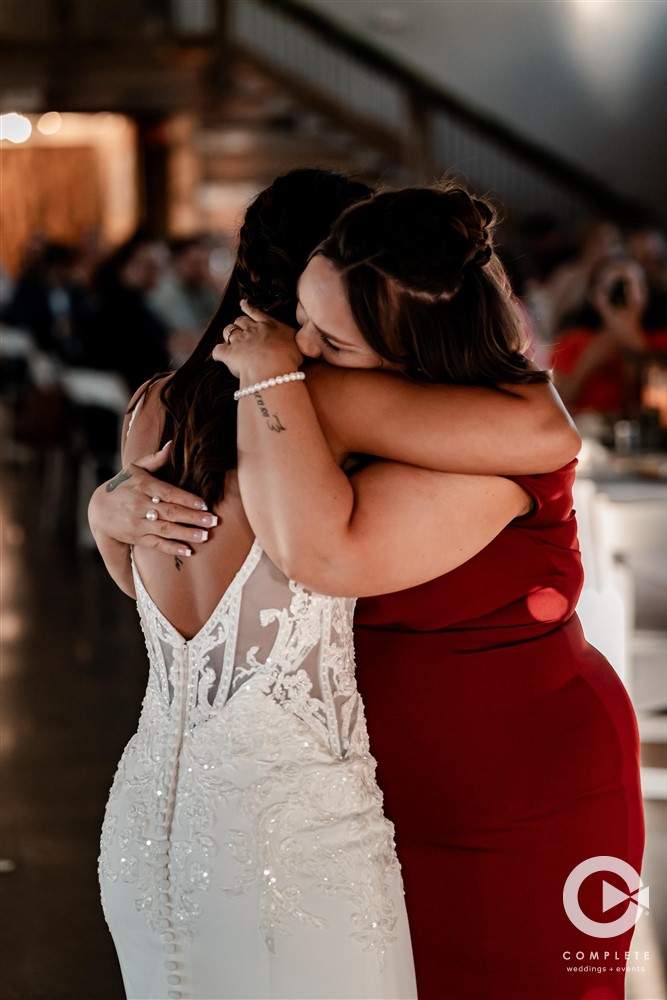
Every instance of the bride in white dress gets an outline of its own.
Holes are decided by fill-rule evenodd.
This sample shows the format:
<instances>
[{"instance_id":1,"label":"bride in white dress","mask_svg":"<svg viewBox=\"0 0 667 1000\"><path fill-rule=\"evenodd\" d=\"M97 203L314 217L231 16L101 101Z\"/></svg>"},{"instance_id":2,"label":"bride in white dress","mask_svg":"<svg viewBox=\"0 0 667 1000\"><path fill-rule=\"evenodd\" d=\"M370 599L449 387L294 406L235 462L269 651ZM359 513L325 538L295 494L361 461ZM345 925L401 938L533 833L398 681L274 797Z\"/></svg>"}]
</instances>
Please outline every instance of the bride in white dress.
<instances>
[{"instance_id":1,"label":"bride in white dress","mask_svg":"<svg viewBox=\"0 0 667 1000\"><path fill-rule=\"evenodd\" d=\"M265 556L257 540L209 618L187 641L157 608L134 565L137 601L150 661L149 681L138 731L124 752L111 792L103 828L100 875L105 913L116 944L128 996L137 998L308 997L411 997L416 995L399 868L394 851L392 826L384 817L360 701L355 687L352 636L352 600L319 596L286 579Z\"/></svg>"},{"instance_id":2,"label":"bride in white dress","mask_svg":"<svg viewBox=\"0 0 667 1000\"><path fill-rule=\"evenodd\" d=\"M209 487L209 506L221 523L193 560L138 547L131 562L127 545L99 543L114 578L136 600L149 656L149 679L138 729L125 749L111 790L103 826L99 871L104 912L115 942L128 998L212 998L414 998L416 987L399 864L394 849L392 826L384 815L360 699L355 686L352 628L353 599L321 596L286 578L267 558L245 519L233 467L223 477L216 451L218 489ZM362 186L323 171L302 171L278 181L249 209L243 233L247 242L256 222L280 234L290 222L285 203L291 191L291 232L304 228L305 250L296 251L292 289L306 253L323 237L344 205L367 193ZM158 445L165 420L159 384L137 394L122 448L125 467ZM218 391L198 387L198 418L205 434L206 419L231 420ZM228 319L238 312L237 271L232 279ZM230 377L210 361L210 377L218 386ZM100 490L113 491L132 474L126 469ZM147 528L161 508L148 497ZM235 444L235 425L227 433ZM163 503L165 518L174 511Z\"/></svg>"}]
</instances>

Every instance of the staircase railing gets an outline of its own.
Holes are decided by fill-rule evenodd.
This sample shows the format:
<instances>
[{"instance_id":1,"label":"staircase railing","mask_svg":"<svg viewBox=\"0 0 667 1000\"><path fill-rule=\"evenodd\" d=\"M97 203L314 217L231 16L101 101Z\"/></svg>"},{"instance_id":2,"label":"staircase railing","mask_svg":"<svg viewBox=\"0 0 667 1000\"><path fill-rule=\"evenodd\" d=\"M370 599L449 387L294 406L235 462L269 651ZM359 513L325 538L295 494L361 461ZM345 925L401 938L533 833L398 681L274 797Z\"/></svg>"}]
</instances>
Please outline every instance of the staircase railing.
<instances>
[{"instance_id":1,"label":"staircase railing","mask_svg":"<svg viewBox=\"0 0 667 1000\"><path fill-rule=\"evenodd\" d=\"M226 0L227 35L231 49L269 70L283 83L363 137L401 159L410 180L451 171L465 175L475 187L491 192L522 212L550 212L567 221L592 211L619 218L636 207L596 178L459 99L298 0Z\"/></svg>"}]
</instances>

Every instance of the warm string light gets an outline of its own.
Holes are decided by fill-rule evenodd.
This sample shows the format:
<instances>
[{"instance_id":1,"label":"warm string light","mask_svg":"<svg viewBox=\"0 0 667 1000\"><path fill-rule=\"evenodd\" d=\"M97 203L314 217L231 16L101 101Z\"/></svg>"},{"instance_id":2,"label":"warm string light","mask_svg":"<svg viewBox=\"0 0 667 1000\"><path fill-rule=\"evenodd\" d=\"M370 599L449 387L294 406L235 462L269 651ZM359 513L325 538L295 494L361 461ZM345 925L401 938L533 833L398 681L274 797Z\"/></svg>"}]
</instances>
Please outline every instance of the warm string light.
<instances>
[{"instance_id":1,"label":"warm string light","mask_svg":"<svg viewBox=\"0 0 667 1000\"><path fill-rule=\"evenodd\" d=\"M0 139L9 141L16 144L22 143L28 140L32 132L32 124L29 118L15 112L12 112L0 115Z\"/></svg>"},{"instance_id":2,"label":"warm string light","mask_svg":"<svg viewBox=\"0 0 667 1000\"><path fill-rule=\"evenodd\" d=\"M33 133L33 125L31 120L25 115L15 112L11 112L0 115L0 139L19 144L27 141ZM41 115L37 121L36 128L42 134L48 136L55 135L62 129L63 119L60 113L52 110Z\"/></svg>"},{"instance_id":3,"label":"warm string light","mask_svg":"<svg viewBox=\"0 0 667 1000\"><path fill-rule=\"evenodd\" d=\"M60 131L62 124L62 116L56 111L44 113L37 122L37 130L45 135L53 135Z\"/></svg>"}]
</instances>

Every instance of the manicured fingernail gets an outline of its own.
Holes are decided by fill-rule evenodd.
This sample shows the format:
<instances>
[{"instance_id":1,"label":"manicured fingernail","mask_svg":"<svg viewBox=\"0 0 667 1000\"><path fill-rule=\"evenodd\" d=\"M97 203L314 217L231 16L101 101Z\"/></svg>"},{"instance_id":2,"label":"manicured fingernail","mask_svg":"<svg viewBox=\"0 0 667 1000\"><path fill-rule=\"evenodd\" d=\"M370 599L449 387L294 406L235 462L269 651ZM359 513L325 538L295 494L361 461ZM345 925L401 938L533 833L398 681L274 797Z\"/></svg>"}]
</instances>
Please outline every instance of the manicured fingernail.
<instances>
[{"instance_id":1,"label":"manicured fingernail","mask_svg":"<svg viewBox=\"0 0 667 1000\"><path fill-rule=\"evenodd\" d=\"M189 548L179 547L177 551L179 555L187 557L189 557L192 555L192 551Z\"/></svg>"},{"instance_id":2,"label":"manicured fingernail","mask_svg":"<svg viewBox=\"0 0 667 1000\"><path fill-rule=\"evenodd\" d=\"M208 508L205 502L200 500L196 500L194 504L195 509L204 510L205 512Z\"/></svg>"},{"instance_id":3,"label":"manicured fingernail","mask_svg":"<svg viewBox=\"0 0 667 1000\"><path fill-rule=\"evenodd\" d=\"M193 537L196 542L205 542L208 538L208 531L198 531L194 533Z\"/></svg>"},{"instance_id":4,"label":"manicured fingernail","mask_svg":"<svg viewBox=\"0 0 667 1000\"><path fill-rule=\"evenodd\" d=\"M215 527L218 523L218 517L212 514L208 515L208 514L202 518L202 524L207 527Z\"/></svg>"},{"instance_id":5,"label":"manicured fingernail","mask_svg":"<svg viewBox=\"0 0 667 1000\"><path fill-rule=\"evenodd\" d=\"M170 439L164 444L160 450L164 450L172 443L173 439Z\"/></svg>"}]
</instances>

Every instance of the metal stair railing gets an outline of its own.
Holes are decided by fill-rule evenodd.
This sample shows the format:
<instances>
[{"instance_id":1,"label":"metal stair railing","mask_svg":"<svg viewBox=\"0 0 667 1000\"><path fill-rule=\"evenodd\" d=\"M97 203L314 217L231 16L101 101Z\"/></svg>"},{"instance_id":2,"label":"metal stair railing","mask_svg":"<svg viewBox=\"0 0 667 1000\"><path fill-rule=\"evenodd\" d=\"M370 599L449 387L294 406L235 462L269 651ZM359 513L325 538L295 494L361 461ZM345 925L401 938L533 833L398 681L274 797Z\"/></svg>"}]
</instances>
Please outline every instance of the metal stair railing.
<instances>
[{"instance_id":1,"label":"metal stair railing","mask_svg":"<svg viewBox=\"0 0 667 1000\"><path fill-rule=\"evenodd\" d=\"M300 96L331 115L361 137L374 143L402 162L410 179L426 179L449 171L467 177L476 188L491 193L522 213L550 212L563 221L572 221L591 211L620 219L637 207L597 179L450 94L298 0L226 0L227 38L231 50L254 61Z\"/></svg>"}]
</instances>

